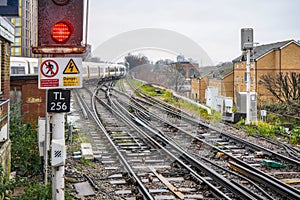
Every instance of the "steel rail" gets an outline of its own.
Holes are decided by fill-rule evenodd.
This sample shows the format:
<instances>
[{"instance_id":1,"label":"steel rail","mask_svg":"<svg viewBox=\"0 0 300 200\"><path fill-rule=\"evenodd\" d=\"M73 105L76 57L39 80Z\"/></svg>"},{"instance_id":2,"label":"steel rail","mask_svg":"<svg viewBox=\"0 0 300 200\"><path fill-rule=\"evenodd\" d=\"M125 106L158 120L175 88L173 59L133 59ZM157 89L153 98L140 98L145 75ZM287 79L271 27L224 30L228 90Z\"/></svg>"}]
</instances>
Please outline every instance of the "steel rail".
<instances>
[{"instance_id":1,"label":"steel rail","mask_svg":"<svg viewBox=\"0 0 300 200\"><path fill-rule=\"evenodd\" d=\"M153 143L158 147L161 149L162 149L171 157L187 169L193 174L195 178L200 180L200 182L203 182L211 188L217 195L219 197L223 199L231 199L205 179L187 165L181 160L177 158L174 154L170 152L163 146L150 136L147 134L136 125L130 120L138 121L140 120L135 117L119 104L116 102L117 105L116 106L112 100L110 100L111 104L117 107L121 108L126 114L126 116L129 116L129 118L123 119L124 115L112 108L111 109L115 114L119 116L124 120L129 121L132 127L142 135ZM98 100L103 102L104 101L98 98ZM144 123L140 121L140 124L144 124L145 125ZM111 96L108 93L107 97Z\"/></svg>"},{"instance_id":2,"label":"steel rail","mask_svg":"<svg viewBox=\"0 0 300 200\"><path fill-rule=\"evenodd\" d=\"M128 172L129 176L133 177L136 182L137 183L140 190L144 197L149 200L154 200L154 199L149 192L145 187L136 174L128 163L125 158L122 154L118 149L118 148L114 143L107 132L105 128L101 122L98 116L98 115L95 102L97 90L97 88L94 93L92 95L92 105L93 111L91 111L88 107L88 110L99 127L109 141L112 146L117 153L117 154L120 159L120 160L125 168L126 171Z\"/></svg>"},{"instance_id":3,"label":"steel rail","mask_svg":"<svg viewBox=\"0 0 300 200\"><path fill-rule=\"evenodd\" d=\"M247 176L247 177L269 186L270 187L274 190L280 190L281 196L282 194L289 199L299 200L300 198L299 192L299 190L295 192L290 190L291 191L288 190L280 184L281 182L276 179L274 180L268 178L270 177L267 177L260 173L260 171L254 170L256 171L251 171L254 169L251 169L237 163L230 161L229 160L229 164L235 167L237 172L238 171ZM293 188L293 189L297 190L294 188Z\"/></svg>"},{"instance_id":4,"label":"steel rail","mask_svg":"<svg viewBox=\"0 0 300 200\"><path fill-rule=\"evenodd\" d=\"M184 113L181 109L177 108L177 110L179 110L182 112L177 113L173 110L167 109L164 110L166 111L170 110L170 113L178 115L188 121L197 125L201 125L216 131L226 136L227 137L233 138L234 140L245 143L252 148L257 150L260 151L264 151L268 153L270 155L279 157L279 158L295 165L300 166L300 161L293 159L290 158L272 151L268 149L263 147L247 141L243 139L238 137L231 134L229 134L215 126L213 126L209 124L207 124L199 120L193 118L188 115L182 115L182 113ZM147 95L147 99L153 99L152 97L148 96ZM152 106L159 108L159 106L155 105ZM142 100L132 97L133 98L138 100L140 101Z\"/></svg>"},{"instance_id":5,"label":"steel rail","mask_svg":"<svg viewBox=\"0 0 300 200\"><path fill-rule=\"evenodd\" d=\"M209 176L214 178L218 183L222 185L230 191L232 192L243 199L256 199L255 197L244 191L241 191L241 188L236 186L236 185L226 179L207 166L192 157L183 150L169 141L155 130L147 125L143 122L134 116L130 113L124 108L123 107L124 112L127 112L127 115L131 116L131 119L145 128L149 131L156 136L160 138L161 141L170 146L182 155L181 157L185 160L192 164L193 166L198 168L198 170L202 171ZM191 171L193 175L201 180L210 187L217 191L218 191L219 194L225 196L222 198L229 198L225 195L214 186L206 180L201 177L198 173L193 170L188 166L181 160L180 160L170 152L163 146L161 145L149 135L145 135L145 137L148 137L162 149L166 152L173 158L175 159L181 164ZM141 134L146 134L142 131L141 129ZM119 107L121 107L120 103L119 105L118 103Z\"/></svg>"},{"instance_id":6,"label":"steel rail","mask_svg":"<svg viewBox=\"0 0 300 200\"><path fill-rule=\"evenodd\" d=\"M266 178L260 180L260 181L264 181L268 186L274 189L273 185L276 184L274 185L281 186L277 188L277 190L279 189L282 193L291 195L296 199L300 198L299 193L300 195L300 191L274 178L269 175L262 172L240 160L236 158L224 151L204 141L197 137L195 137L191 135L182 129L171 124L167 121L155 115L150 112L147 113L158 120L165 122L163 123L168 123L168 124L189 135L190 136L195 138L217 150L225 154L230 157L230 158L236 162L241 164L241 165L250 169L256 172L253 174L260 174L261 176ZM280 155L254 144L247 141L231 135L226 134L228 133L223 133L228 137L233 137L240 142L245 143L253 148L255 147L256 149L261 150L266 150L272 154L270 155ZM136 107L136 106L123 101L123 103L125 103L130 106L131 106L136 109L140 109ZM216 130L219 132L222 132L222 130L218 130L214 126L214 130ZM285 157L283 157L289 160L291 158ZM281 157L281 156L282 155L278 156ZM268 180L270 181L265 181Z\"/></svg>"}]
</instances>

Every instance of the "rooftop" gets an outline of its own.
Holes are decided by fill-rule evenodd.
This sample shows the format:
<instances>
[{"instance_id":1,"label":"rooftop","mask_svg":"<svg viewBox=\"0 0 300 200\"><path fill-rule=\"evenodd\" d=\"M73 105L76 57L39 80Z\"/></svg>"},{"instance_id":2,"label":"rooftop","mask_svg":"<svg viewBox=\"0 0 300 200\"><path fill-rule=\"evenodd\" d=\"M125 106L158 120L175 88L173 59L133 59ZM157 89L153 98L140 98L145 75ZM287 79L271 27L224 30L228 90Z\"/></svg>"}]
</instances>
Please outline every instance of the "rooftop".
<instances>
[{"instance_id":1,"label":"rooftop","mask_svg":"<svg viewBox=\"0 0 300 200\"><path fill-rule=\"evenodd\" d=\"M296 40L288 40L286 41L278 42L274 43L257 46L254 49L254 54L251 55L251 60L256 60L268 53L275 50L280 49L287 45L291 43L296 43L294 44L300 45L294 41ZM246 59L246 55L244 54L234 59L233 62L238 62L247 60Z\"/></svg>"}]
</instances>

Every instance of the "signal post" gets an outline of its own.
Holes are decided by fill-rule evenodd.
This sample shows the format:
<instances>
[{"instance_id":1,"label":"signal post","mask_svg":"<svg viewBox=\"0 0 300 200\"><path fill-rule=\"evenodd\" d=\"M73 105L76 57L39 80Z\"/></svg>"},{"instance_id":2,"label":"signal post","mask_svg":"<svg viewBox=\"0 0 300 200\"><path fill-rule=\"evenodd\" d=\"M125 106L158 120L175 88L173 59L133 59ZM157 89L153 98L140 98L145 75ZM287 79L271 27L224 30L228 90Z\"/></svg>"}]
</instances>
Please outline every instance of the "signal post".
<instances>
[{"instance_id":1,"label":"signal post","mask_svg":"<svg viewBox=\"0 0 300 200\"><path fill-rule=\"evenodd\" d=\"M245 124L248 125L254 121L256 121L256 109L257 111L256 104L254 105L256 106L251 105L251 99L254 99L256 102L256 94L252 95L252 98L250 93L251 91L251 84L250 65L250 54L254 47L253 36L253 29L251 28L244 28L242 29L241 30L241 49L242 51L246 51L246 71L245 75L246 83L246 90L247 94L246 99L246 119Z\"/></svg>"},{"instance_id":2,"label":"signal post","mask_svg":"<svg viewBox=\"0 0 300 200\"><path fill-rule=\"evenodd\" d=\"M82 62L82 58L78 57L72 58L65 56L69 54L81 54L85 52L86 46L82 44L83 38L83 20L84 0L38 0L38 45L32 48L32 52L36 54L42 54L42 58L39 64L39 89L47 89L47 112L52 114L52 132L51 151L52 181L52 200L64 200L64 189L65 191L64 175L66 154L65 139L65 121L64 114L70 111L70 88L82 88L82 76L81 72ZM45 160L45 169L47 166L47 160ZM52 57L43 57L48 55Z\"/></svg>"}]
</instances>

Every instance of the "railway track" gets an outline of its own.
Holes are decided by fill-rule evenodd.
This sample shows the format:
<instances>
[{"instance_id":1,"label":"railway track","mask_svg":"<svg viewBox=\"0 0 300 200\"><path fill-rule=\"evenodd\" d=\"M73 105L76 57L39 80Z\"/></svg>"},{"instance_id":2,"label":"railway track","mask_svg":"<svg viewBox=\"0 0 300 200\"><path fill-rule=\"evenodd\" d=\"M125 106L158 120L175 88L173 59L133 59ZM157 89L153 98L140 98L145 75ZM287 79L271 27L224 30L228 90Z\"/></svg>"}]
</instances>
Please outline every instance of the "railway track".
<instances>
[{"instance_id":1,"label":"railway track","mask_svg":"<svg viewBox=\"0 0 300 200\"><path fill-rule=\"evenodd\" d=\"M152 139L150 135L145 135L145 132L139 129L131 120L126 123L127 119L111 107L113 103L110 99L107 105L105 98L111 96L106 93L106 95L97 95L97 100L101 104L93 102L94 112L93 116L102 116L101 120L96 120L98 124L102 124L101 132L105 133L105 136L114 150L107 148L111 156L105 154L103 148L100 159L103 164L108 165L107 169L119 170L125 167L125 171L114 171L114 177L119 177L120 181L110 183L122 186L123 189L115 189L117 194L122 195L122 198L139 198L138 194L142 194L141 198L150 199L200 199L204 198L217 199L230 199L230 196L235 196L229 189L226 193L222 192L216 187L206 180L208 177L202 177L184 162L180 160L171 152L166 149L158 142ZM93 133L95 145L99 146L99 138ZM179 164L175 167L171 165L174 162L169 162L168 159L176 160ZM251 195L247 194L248 199L253 199ZM122 178L125 173L128 179ZM97 180L97 177L91 177L92 180ZM100 146L105 146L105 140ZM118 117L113 119L112 114ZM125 185L130 185L130 188L126 188ZM132 185L137 186L132 189ZM121 123L122 120L126 122ZM95 97L95 92L93 96Z\"/></svg>"},{"instance_id":2,"label":"railway track","mask_svg":"<svg viewBox=\"0 0 300 200\"><path fill-rule=\"evenodd\" d=\"M191 157L184 151L176 145L171 142L160 137L155 129L151 128L135 117L129 112L117 101L113 98L108 86L100 86L98 92L93 92L90 98L86 98L82 103L99 126L100 131L92 134L95 151L100 153L95 157L105 165L107 170L111 170L110 176L118 179L110 183L115 190L114 195L120 196L125 199L137 199L141 198L146 199L237 199L260 199L260 196L245 188L239 186L218 174L217 172ZM99 178L88 175L92 181L97 188ZM92 106L87 106L85 102L92 102ZM100 115L102 119L95 119Z\"/></svg>"},{"instance_id":3,"label":"railway track","mask_svg":"<svg viewBox=\"0 0 300 200\"><path fill-rule=\"evenodd\" d=\"M226 165L230 166L230 168L242 174L246 180L250 179L257 182L255 186L266 198L272 199L288 197L291 199L299 199L299 190L292 187L286 184L287 181L278 180L278 177L283 177L290 173L295 177L299 177L299 162L290 158L276 154L274 152L231 135L218 128L210 126L207 127L193 119L185 119L186 114L182 115L182 113L178 114L182 122L182 118L189 122L193 121L193 126L188 126L184 123L175 125L159 117L155 116L149 112L149 108L143 108L137 109L136 105L140 103L135 102L135 104L127 105L131 110L136 108L137 117L144 118L140 120L146 121L151 118L152 126L160 127L162 123L170 130L165 132L163 137L168 137L169 140L175 141L177 145L186 148L187 143L189 149L193 149L190 153L202 160L207 157L212 157L215 159L206 161L207 163L220 162L218 166L223 166L225 169L224 162L226 160ZM201 130L196 130L196 134L190 134L192 130L184 130L184 127L196 127ZM170 109L169 105L165 106L161 106L163 111L169 110L174 115L174 109ZM208 146L214 151L203 151L203 146ZM208 154L198 155L196 148L200 152L209 152ZM151 105L151 110L158 105L154 106L150 103L146 102L147 106ZM262 189L257 184L269 186ZM278 169L271 168L273 164ZM152 123L156 120L157 123ZM217 157L219 161L216 160ZM269 192L264 192L265 190Z\"/></svg>"},{"instance_id":4,"label":"railway track","mask_svg":"<svg viewBox=\"0 0 300 200\"><path fill-rule=\"evenodd\" d=\"M253 143L258 144L255 146L263 146L266 148L290 158L293 160L299 160L300 154L300 150L290 146L282 142L278 141L274 142L269 139L265 138L260 138L258 141L257 137L251 137L242 130L237 130L219 123L220 124L214 124L205 120L200 119L196 119L186 112L173 106L162 101L151 97L144 94L137 88L133 84L129 82L131 87L141 96L145 98L144 99L136 97L132 97L133 99L145 104L151 106L151 108L157 108L166 112L172 115L177 116L184 119L180 121L186 121L192 124L192 128L191 132L198 132L193 126L198 127L202 127L206 128L208 127L213 130L221 131L225 133L226 132L230 133L231 135L235 135L237 140L241 140L238 138L244 138ZM299 164L296 161L295 164ZM199 130L200 132L203 130Z\"/></svg>"},{"instance_id":5,"label":"railway track","mask_svg":"<svg viewBox=\"0 0 300 200\"><path fill-rule=\"evenodd\" d=\"M113 90L113 84L102 84L98 88L86 89L78 89L78 101L82 106L82 111L85 117L93 120L97 127L89 133L92 140L96 160L104 166L105 176L94 173L85 172L81 177L88 181L98 191L102 191L101 186L107 185L111 190L104 192L110 199L220 199L299 199L299 189L289 186L292 175L295 179L299 177L299 162L285 156L279 156L267 149L261 150L256 145L243 143L238 137L225 132L224 128L216 127L204 121L200 121L192 117L187 113L171 106L145 98L136 98L131 88L125 82L120 81ZM276 160L280 167L274 169L267 165L269 160ZM265 159L265 165L261 164Z\"/></svg>"},{"instance_id":6,"label":"railway track","mask_svg":"<svg viewBox=\"0 0 300 200\"><path fill-rule=\"evenodd\" d=\"M204 181L209 179L211 183L217 187L223 187L223 189L227 190L227 189L234 193L235 193L235 195L240 197L243 199L253 199L255 195L248 191L245 192L244 190L238 187L234 184L232 184L227 180L220 176L212 170L206 166L189 156L186 152L182 151L182 149L175 145L170 141L165 139L158 134L155 130L144 124L145 125L142 126L147 127L148 131L152 132L153 136L152 137L156 138L155 140L159 141L165 148L171 152L175 155L177 155L177 157L172 156L174 160L172 160L172 163L180 163L183 165L181 161L175 158L180 158L185 162L186 162L190 165L192 165L192 167L197 169L198 173L203 174L205 177L205 179L201 179ZM193 172L193 176L200 177L197 173ZM144 123L138 120L137 121L140 125ZM227 196L233 196L233 194L229 195ZM162 149L164 147L159 147Z\"/></svg>"}]
</instances>

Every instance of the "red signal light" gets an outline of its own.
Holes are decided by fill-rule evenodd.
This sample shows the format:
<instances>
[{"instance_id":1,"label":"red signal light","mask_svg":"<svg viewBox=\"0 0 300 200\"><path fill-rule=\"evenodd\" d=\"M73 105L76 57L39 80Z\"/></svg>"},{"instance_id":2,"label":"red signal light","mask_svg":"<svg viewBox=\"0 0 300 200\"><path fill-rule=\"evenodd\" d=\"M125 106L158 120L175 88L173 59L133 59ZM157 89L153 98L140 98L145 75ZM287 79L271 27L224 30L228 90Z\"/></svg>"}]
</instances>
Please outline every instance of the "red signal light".
<instances>
[{"instance_id":1,"label":"red signal light","mask_svg":"<svg viewBox=\"0 0 300 200\"><path fill-rule=\"evenodd\" d=\"M38 4L38 31L37 46L32 48L32 52L38 54L80 54L85 51L86 47L83 43L83 33L84 21L83 23L84 15L84 0L37 0Z\"/></svg>"},{"instance_id":2,"label":"red signal light","mask_svg":"<svg viewBox=\"0 0 300 200\"><path fill-rule=\"evenodd\" d=\"M67 21L59 21L53 26L52 31L52 37L56 42L61 43L65 43L70 37L73 32L74 29L71 23Z\"/></svg>"}]
</instances>

